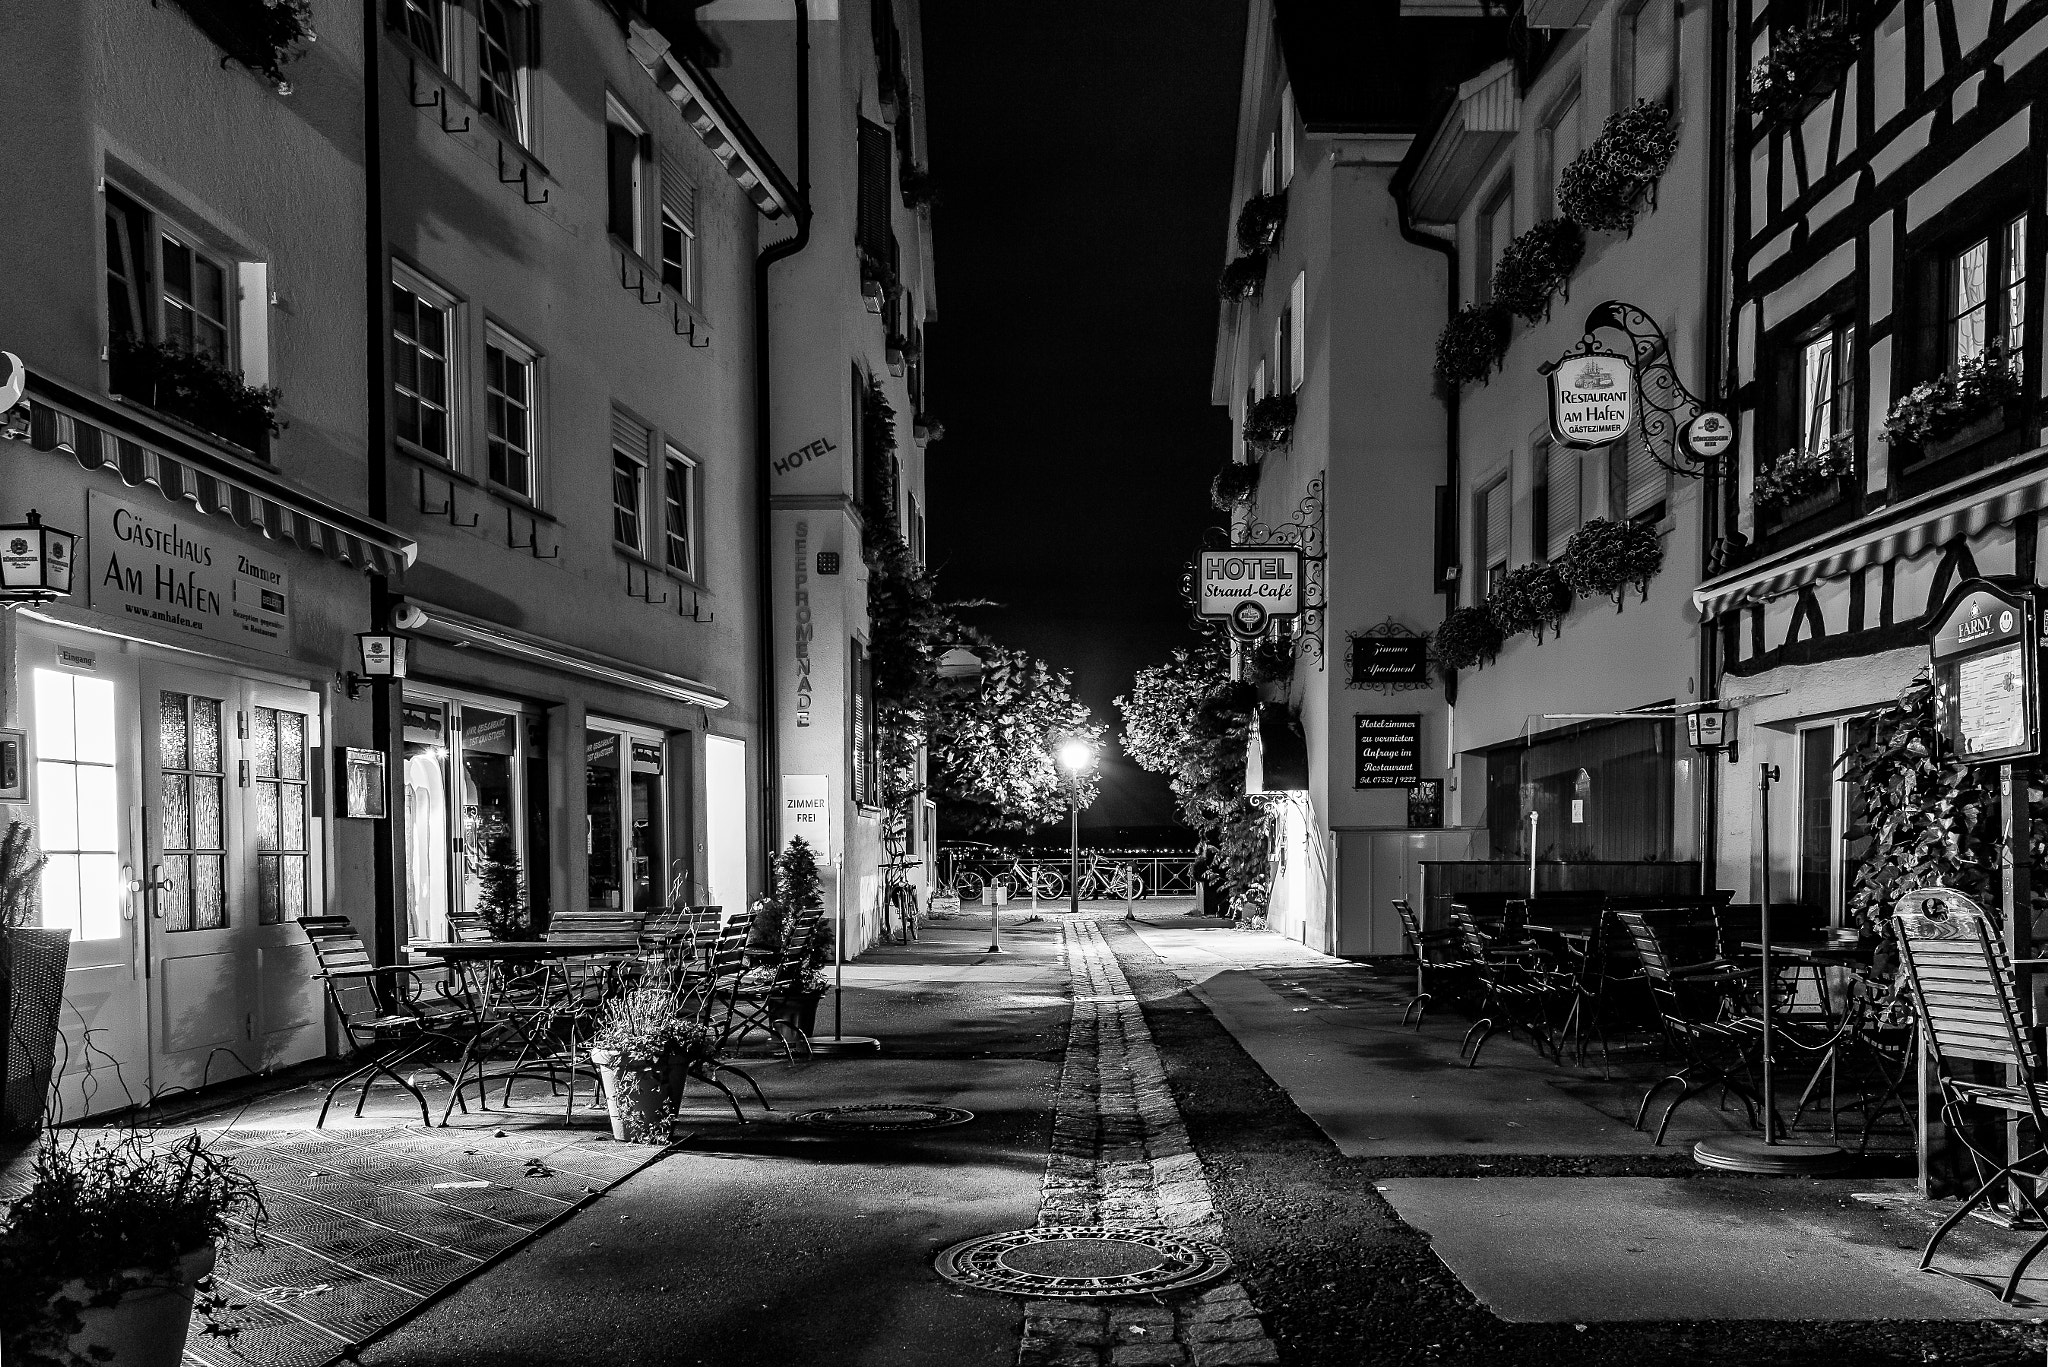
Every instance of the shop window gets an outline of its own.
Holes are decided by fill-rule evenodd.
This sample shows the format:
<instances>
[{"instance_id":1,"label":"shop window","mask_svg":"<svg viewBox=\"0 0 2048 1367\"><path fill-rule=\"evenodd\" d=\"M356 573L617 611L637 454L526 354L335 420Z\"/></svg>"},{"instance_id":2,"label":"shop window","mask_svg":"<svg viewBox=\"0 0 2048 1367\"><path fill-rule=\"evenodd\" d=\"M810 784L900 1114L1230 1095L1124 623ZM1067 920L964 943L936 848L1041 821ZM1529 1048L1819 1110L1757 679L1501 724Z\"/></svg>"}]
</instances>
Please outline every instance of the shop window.
<instances>
[{"instance_id":1,"label":"shop window","mask_svg":"<svg viewBox=\"0 0 2048 1367\"><path fill-rule=\"evenodd\" d=\"M549 857L545 718L497 701L408 693L402 707L405 764L408 930L410 939L448 939L451 912L475 918L484 912L486 889L507 873L509 885L524 889L528 913L543 922L549 909Z\"/></svg>"},{"instance_id":2,"label":"shop window","mask_svg":"<svg viewBox=\"0 0 2048 1367\"><path fill-rule=\"evenodd\" d=\"M1491 859L1527 861L1530 810L1537 813L1537 857L1541 860L1631 862L1670 860L1673 856L1675 777L1673 724L1668 718L1593 724L1487 753L1488 817Z\"/></svg>"},{"instance_id":3,"label":"shop window","mask_svg":"<svg viewBox=\"0 0 2048 1367\"><path fill-rule=\"evenodd\" d=\"M697 303L698 249L696 210L697 202L696 186L672 155L665 152L662 161L660 241L660 265L662 284L685 302Z\"/></svg>"},{"instance_id":4,"label":"shop window","mask_svg":"<svg viewBox=\"0 0 2048 1367\"><path fill-rule=\"evenodd\" d=\"M307 715L286 709L258 706L253 709L252 794L256 809L257 908L259 924L274 924L306 915L309 887L310 846L307 813Z\"/></svg>"},{"instance_id":5,"label":"shop window","mask_svg":"<svg viewBox=\"0 0 2048 1367\"><path fill-rule=\"evenodd\" d=\"M528 81L530 12L526 5L515 0L479 0L478 37L479 102L484 113L523 146L528 145Z\"/></svg>"},{"instance_id":6,"label":"shop window","mask_svg":"<svg viewBox=\"0 0 2048 1367\"><path fill-rule=\"evenodd\" d=\"M161 804L158 857L168 882L159 892L159 913L170 932L222 929L230 924L225 887L226 841L226 778L222 699L162 689L159 695L158 753L161 771Z\"/></svg>"},{"instance_id":7,"label":"shop window","mask_svg":"<svg viewBox=\"0 0 2048 1367\"><path fill-rule=\"evenodd\" d=\"M535 497L534 354L496 327L486 327L487 469L489 480L526 498Z\"/></svg>"},{"instance_id":8,"label":"shop window","mask_svg":"<svg viewBox=\"0 0 2048 1367\"><path fill-rule=\"evenodd\" d=\"M586 890L590 909L644 912L664 903L668 882L664 856L667 840L664 744L660 737L592 726L585 731L587 862Z\"/></svg>"},{"instance_id":9,"label":"shop window","mask_svg":"<svg viewBox=\"0 0 2048 1367\"><path fill-rule=\"evenodd\" d=\"M612 482L615 542L636 553L644 551L644 511L651 436L646 427L615 411L613 415L612 452Z\"/></svg>"},{"instance_id":10,"label":"shop window","mask_svg":"<svg viewBox=\"0 0 2048 1367\"><path fill-rule=\"evenodd\" d=\"M445 461L452 453L455 314L455 300L412 272L399 269L392 284L392 372L395 436L405 445Z\"/></svg>"},{"instance_id":11,"label":"shop window","mask_svg":"<svg viewBox=\"0 0 2048 1367\"><path fill-rule=\"evenodd\" d=\"M666 456L663 490L665 559L669 567L685 575L694 575L696 542L694 531L696 464L689 457L673 446L668 446Z\"/></svg>"},{"instance_id":12,"label":"shop window","mask_svg":"<svg viewBox=\"0 0 2048 1367\"><path fill-rule=\"evenodd\" d=\"M617 99L607 95L606 142L607 197L607 224L610 235L621 244L637 253L642 250L642 203L645 151L645 130Z\"/></svg>"},{"instance_id":13,"label":"shop window","mask_svg":"<svg viewBox=\"0 0 2048 1367\"><path fill-rule=\"evenodd\" d=\"M57 670L38 669L33 672L36 836L47 859L40 879L40 926L71 931L79 941L119 939L125 894L119 880L119 844L123 814L116 767L116 692L112 680L80 676Z\"/></svg>"}]
</instances>

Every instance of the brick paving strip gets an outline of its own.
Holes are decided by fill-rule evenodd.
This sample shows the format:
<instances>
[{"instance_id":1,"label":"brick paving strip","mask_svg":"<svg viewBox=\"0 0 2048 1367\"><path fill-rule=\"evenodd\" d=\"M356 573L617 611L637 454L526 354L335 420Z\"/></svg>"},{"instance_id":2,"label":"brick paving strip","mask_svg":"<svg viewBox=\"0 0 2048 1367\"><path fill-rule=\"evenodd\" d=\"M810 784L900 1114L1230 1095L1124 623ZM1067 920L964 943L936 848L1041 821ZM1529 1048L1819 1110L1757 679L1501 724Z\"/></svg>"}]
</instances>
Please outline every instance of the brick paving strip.
<instances>
[{"instance_id":1,"label":"brick paving strip","mask_svg":"<svg viewBox=\"0 0 2048 1367\"><path fill-rule=\"evenodd\" d=\"M1209 1186L1172 1096L1136 997L1096 917L1065 920L1061 942L1072 980L1073 1010L1055 1105L1054 1134L1041 1196L1040 1225L1128 1225L1168 1231L1221 1244L1222 1231ZM1027 1304L1018 1367L1219 1367L1280 1361L1243 1286L1231 1278L1172 1302L1031 1300Z\"/></svg>"}]
</instances>

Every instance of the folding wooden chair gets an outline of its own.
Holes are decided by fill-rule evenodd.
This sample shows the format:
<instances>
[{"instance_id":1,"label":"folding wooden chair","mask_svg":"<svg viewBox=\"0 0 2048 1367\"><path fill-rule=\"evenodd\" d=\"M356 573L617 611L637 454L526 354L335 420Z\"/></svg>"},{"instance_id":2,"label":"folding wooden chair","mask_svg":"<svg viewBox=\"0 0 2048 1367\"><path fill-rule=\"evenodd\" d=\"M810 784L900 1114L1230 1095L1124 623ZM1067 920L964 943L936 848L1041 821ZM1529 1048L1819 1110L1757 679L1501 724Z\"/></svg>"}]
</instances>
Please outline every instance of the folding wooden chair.
<instances>
[{"instance_id":1,"label":"folding wooden chair","mask_svg":"<svg viewBox=\"0 0 2048 1367\"><path fill-rule=\"evenodd\" d=\"M446 967L435 961L376 966L347 916L302 917L298 922L314 951L327 998L357 1056L368 1060L333 1084L327 1092L315 1126L321 1129L335 1096L351 1082L363 1081L354 1114L361 1116L370 1086L380 1077L393 1081L414 1097L421 1107L423 1124L432 1125L429 1107L418 1087L397 1069L416 1060L454 1087L455 1079L437 1064L421 1058L439 1046L460 1053L479 1028L474 1010L444 989L431 1010L420 1007L417 975Z\"/></svg>"},{"instance_id":2,"label":"folding wooden chair","mask_svg":"<svg viewBox=\"0 0 2048 1367\"><path fill-rule=\"evenodd\" d=\"M1987 1287L1987 1280L1931 1265L1940 1243L1963 1218L2007 1188L2047 1227L2048 1213L2036 1192L2048 1153L2048 1115L2044 1115L2043 1061L2040 1042L2017 990L2014 965L2036 966L2048 961L2009 959L1996 922L1966 896L1952 889L1934 888L1909 893L1896 904L1893 922L1921 1023L1937 1063L1944 1121L1971 1158L1981 1185L1936 1230L1924 1250L1920 1268ZM2033 1122L2033 1147L2015 1159L1987 1152L1974 1140L1964 1114L1970 1106ZM1959 1079L1950 1070L1961 1061L1995 1063L2013 1071L2017 1086L1992 1085ZM1999 1293L2002 1301L2011 1302L2025 1270L2048 1245L2045 1233L2019 1256Z\"/></svg>"}]
</instances>

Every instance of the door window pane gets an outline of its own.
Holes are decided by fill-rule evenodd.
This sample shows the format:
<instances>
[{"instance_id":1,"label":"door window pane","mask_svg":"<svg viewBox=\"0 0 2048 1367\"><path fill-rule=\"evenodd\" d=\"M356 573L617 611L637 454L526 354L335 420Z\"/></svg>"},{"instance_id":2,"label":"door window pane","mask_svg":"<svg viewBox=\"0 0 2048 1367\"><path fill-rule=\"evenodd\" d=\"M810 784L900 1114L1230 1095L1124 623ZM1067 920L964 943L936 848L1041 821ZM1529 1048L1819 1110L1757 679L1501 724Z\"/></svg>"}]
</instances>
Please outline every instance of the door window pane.
<instances>
[{"instance_id":1,"label":"door window pane","mask_svg":"<svg viewBox=\"0 0 2048 1367\"><path fill-rule=\"evenodd\" d=\"M518 716L466 705L460 711L463 833L465 855L463 901L466 911L484 912L483 899L490 885L485 876L498 864L510 863L514 887L518 881Z\"/></svg>"},{"instance_id":2,"label":"door window pane","mask_svg":"<svg viewBox=\"0 0 2048 1367\"><path fill-rule=\"evenodd\" d=\"M159 910L166 929L172 932L226 928L230 921L224 890L225 838L224 808L226 783L221 742L223 700L164 689L159 695L160 812L158 845L164 874L173 881L158 891Z\"/></svg>"},{"instance_id":3,"label":"door window pane","mask_svg":"<svg viewBox=\"0 0 2048 1367\"><path fill-rule=\"evenodd\" d=\"M625 837L621 759L623 737L616 733L586 730L586 837L588 905L593 910L622 909L624 897Z\"/></svg>"},{"instance_id":4,"label":"door window pane","mask_svg":"<svg viewBox=\"0 0 2048 1367\"><path fill-rule=\"evenodd\" d=\"M632 862L633 910L643 912L663 901L663 857L665 821L663 801L663 747L659 742L636 739L630 740L632 821L631 842Z\"/></svg>"},{"instance_id":5,"label":"door window pane","mask_svg":"<svg viewBox=\"0 0 2048 1367\"><path fill-rule=\"evenodd\" d=\"M407 940L445 940L451 938L448 925L450 826L446 768L449 755L444 704L436 700L408 698L403 703L407 917Z\"/></svg>"},{"instance_id":6,"label":"door window pane","mask_svg":"<svg viewBox=\"0 0 2048 1367\"><path fill-rule=\"evenodd\" d=\"M260 924L275 924L303 913L307 897L308 843L305 789L305 716L286 709L254 708L254 779L251 797L257 814L257 901Z\"/></svg>"},{"instance_id":7,"label":"door window pane","mask_svg":"<svg viewBox=\"0 0 2048 1367\"><path fill-rule=\"evenodd\" d=\"M35 815L41 847L49 857L41 878L41 926L69 930L80 941L119 938L122 904L116 869L123 816L115 768L115 691L110 681L51 670L34 671L36 772Z\"/></svg>"}]
</instances>

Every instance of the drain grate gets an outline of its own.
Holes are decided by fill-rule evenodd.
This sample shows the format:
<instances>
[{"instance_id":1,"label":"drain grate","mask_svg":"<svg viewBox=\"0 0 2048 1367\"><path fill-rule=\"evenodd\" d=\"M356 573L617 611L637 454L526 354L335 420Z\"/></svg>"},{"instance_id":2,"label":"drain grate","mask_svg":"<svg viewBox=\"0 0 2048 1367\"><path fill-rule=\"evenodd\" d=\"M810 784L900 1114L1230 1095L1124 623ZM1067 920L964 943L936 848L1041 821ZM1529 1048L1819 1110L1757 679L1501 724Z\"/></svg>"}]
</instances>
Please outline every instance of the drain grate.
<instances>
[{"instance_id":1,"label":"drain grate","mask_svg":"<svg viewBox=\"0 0 2048 1367\"><path fill-rule=\"evenodd\" d=\"M979 1237L947 1248L936 1260L936 1270L947 1279L976 1289L1007 1294L1060 1298L1103 1298L1160 1293L1193 1287L1217 1278L1230 1268L1229 1254L1215 1244L1147 1228L1106 1226L1052 1226Z\"/></svg>"},{"instance_id":2,"label":"drain grate","mask_svg":"<svg viewBox=\"0 0 2048 1367\"><path fill-rule=\"evenodd\" d=\"M899 1103L877 1103L817 1109L792 1116L792 1123L823 1128L864 1132L886 1132L928 1130L967 1124L975 1118L972 1112L951 1106Z\"/></svg>"}]
</instances>

